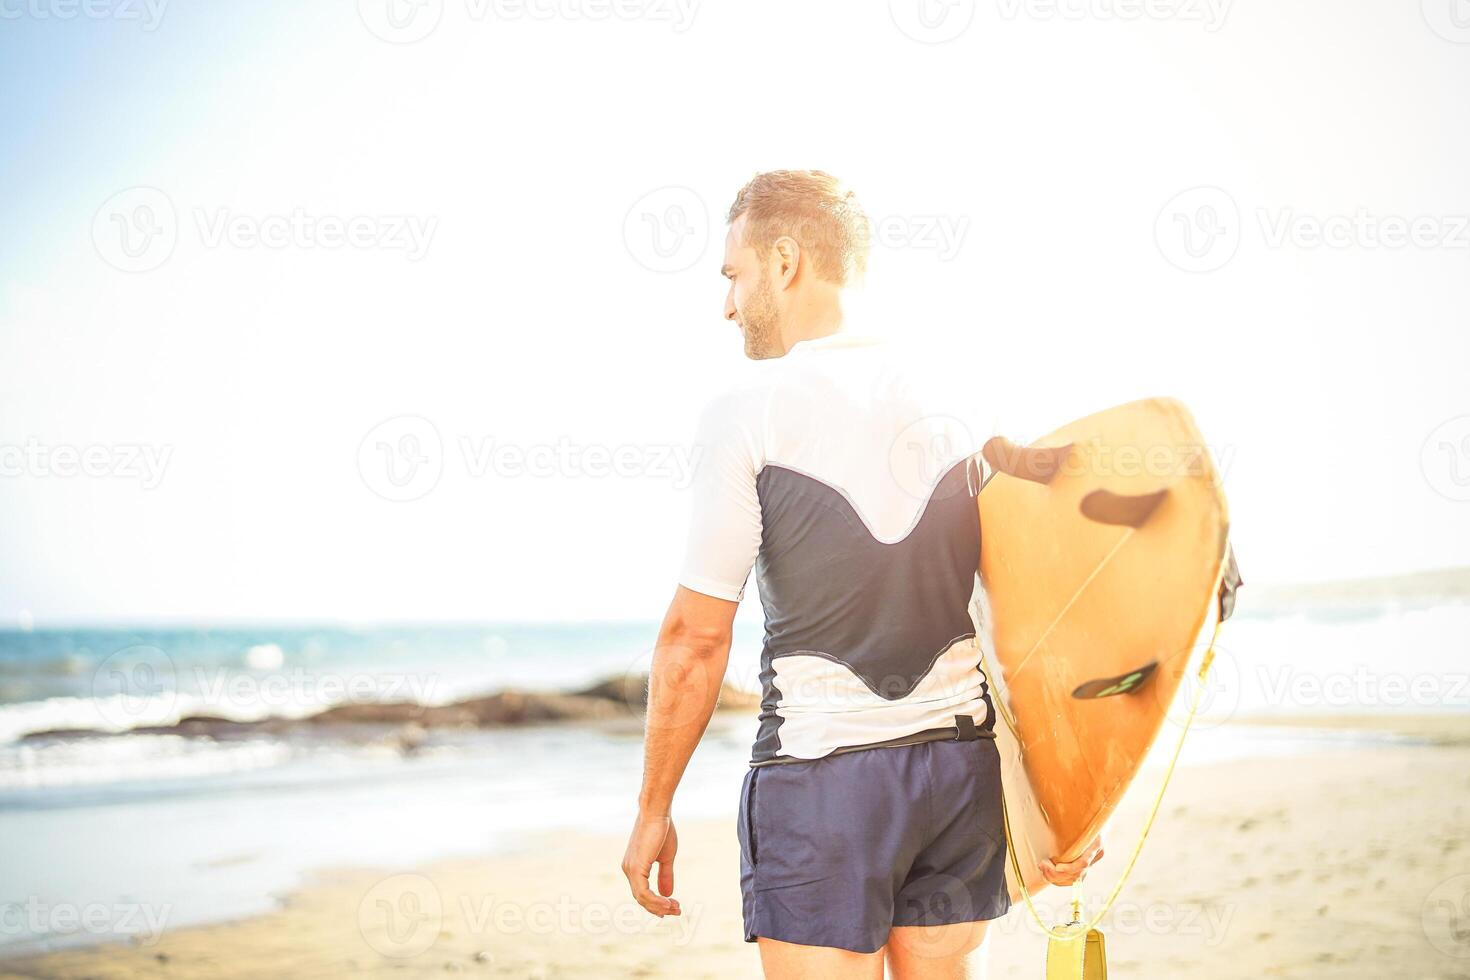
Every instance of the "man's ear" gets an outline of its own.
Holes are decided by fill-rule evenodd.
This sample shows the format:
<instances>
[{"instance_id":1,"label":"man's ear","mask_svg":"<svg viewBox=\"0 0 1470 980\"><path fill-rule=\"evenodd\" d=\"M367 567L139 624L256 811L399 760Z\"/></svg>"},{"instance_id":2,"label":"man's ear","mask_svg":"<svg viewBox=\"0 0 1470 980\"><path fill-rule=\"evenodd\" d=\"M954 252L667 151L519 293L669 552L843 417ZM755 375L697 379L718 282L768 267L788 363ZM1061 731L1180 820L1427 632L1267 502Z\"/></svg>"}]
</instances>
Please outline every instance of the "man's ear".
<instances>
[{"instance_id":1,"label":"man's ear","mask_svg":"<svg viewBox=\"0 0 1470 980\"><path fill-rule=\"evenodd\" d=\"M774 258L776 263L775 280L781 289L788 288L796 277L801 257L800 245L790 236L782 236L773 244Z\"/></svg>"}]
</instances>

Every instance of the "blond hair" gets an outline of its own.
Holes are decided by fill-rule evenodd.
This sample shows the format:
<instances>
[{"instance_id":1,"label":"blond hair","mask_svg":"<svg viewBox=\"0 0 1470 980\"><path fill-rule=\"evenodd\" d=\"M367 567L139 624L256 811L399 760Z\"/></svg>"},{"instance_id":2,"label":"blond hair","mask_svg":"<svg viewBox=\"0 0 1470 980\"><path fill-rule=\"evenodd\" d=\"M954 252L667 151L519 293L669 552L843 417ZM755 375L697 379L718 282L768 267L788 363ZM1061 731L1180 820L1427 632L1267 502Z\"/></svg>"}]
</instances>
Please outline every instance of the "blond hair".
<instances>
[{"instance_id":1,"label":"blond hair","mask_svg":"<svg viewBox=\"0 0 1470 980\"><path fill-rule=\"evenodd\" d=\"M814 170L777 170L758 174L742 187L728 211L727 224L746 214L747 218L742 244L760 250L769 249L780 237L791 237L812 258L814 271L820 279L844 285L864 274L870 244L868 220L854 194L828 173Z\"/></svg>"}]
</instances>

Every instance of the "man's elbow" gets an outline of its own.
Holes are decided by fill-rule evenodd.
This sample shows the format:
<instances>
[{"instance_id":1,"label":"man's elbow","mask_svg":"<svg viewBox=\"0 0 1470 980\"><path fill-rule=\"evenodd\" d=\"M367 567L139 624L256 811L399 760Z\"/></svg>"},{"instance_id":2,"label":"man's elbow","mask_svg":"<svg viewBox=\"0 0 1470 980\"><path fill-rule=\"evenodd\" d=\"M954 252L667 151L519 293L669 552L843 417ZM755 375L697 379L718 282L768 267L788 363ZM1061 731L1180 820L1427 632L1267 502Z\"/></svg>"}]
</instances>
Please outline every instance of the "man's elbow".
<instances>
[{"instance_id":1,"label":"man's elbow","mask_svg":"<svg viewBox=\"0 0 1470 980\"><path fill-rule=\"evenodd\" d=\"M660 650L676 657L702 660L719 658L727 655L732 641L732 630L727 626L694 623L675 618L666 627L660 641Z\"/></svg>"}]
</instances>

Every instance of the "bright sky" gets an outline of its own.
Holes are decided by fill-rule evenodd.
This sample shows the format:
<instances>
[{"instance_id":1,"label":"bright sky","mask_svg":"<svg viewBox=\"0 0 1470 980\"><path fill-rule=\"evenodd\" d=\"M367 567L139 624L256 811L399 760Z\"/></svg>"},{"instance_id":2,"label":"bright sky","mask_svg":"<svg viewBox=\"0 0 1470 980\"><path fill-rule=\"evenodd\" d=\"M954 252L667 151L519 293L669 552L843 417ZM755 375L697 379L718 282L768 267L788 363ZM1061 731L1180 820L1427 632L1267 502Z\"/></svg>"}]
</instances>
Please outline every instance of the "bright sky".
<instances>
[{"instance_id":1,"label":"bright sky","mask_svg":"<svg viewBox=\"0 0 1470 980\"><path fill-rule=\"evenodd\" d=\"M976 405L1021 422L1025 439L1083 413L1146 395L1172 393L1190 404L1226 471L1238 551L1248 580L1293 582L1470 563L1470 184L1466 180L1470 37L1438 3L1231 4L1223 0L808 3L647 0L451 0L225 4L0 0L0 182L0 621L656 618L675 585L687 507L678 464L703 401L746 369L735 328L721 320L723 210L758 169L818 166L856 188L881 232L859 313L872 328L929 343L972 376Z\"/></svg>"}]
</instances>

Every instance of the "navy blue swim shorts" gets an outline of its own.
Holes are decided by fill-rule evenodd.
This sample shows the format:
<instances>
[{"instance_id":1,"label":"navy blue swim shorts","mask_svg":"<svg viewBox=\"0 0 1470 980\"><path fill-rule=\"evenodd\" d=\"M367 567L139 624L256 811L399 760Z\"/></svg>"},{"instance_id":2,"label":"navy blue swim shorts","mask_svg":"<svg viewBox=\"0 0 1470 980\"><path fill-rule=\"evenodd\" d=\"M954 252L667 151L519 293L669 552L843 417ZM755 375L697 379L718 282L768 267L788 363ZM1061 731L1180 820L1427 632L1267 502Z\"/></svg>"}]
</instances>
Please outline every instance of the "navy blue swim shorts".
<instances>
[{"instance_id":1,"label":"navy blue swim shorts","mask_svg":"<svg viewBox=\"0 0 1470 980\"><path fill-rule=\"evenodd\" d=\"M762 937L792 943L873 952L884 946L893 926L926 926L995 919L1008 911L999 755L993 738L979 738L862 749L815 760L752 768L745 778L739 814L744 925L747 942Z\"/></svg>"}]
</instances>

